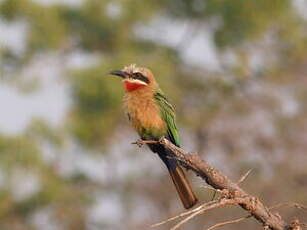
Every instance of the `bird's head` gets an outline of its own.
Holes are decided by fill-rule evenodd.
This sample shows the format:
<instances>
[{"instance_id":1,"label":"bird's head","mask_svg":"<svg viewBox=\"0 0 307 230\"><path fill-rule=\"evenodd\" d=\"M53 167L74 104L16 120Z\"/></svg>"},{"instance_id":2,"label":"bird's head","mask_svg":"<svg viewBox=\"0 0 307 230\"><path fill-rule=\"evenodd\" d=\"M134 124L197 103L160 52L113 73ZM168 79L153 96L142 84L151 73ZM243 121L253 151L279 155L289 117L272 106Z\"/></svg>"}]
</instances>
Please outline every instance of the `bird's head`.
<instances>
[{"instance_id":1,"label":"bird's head","mask_svg":"<svg viewBox=\"0 0 307 230\"><path fill-rule=\"evenodd\" d=\"M156 84L156 82L152 73L149 69L142 67L138 67L134 64L122 68L124 69L120 70L115 70L110 72L111 75L115 75L120 77L124 79L121 81L123 81L126 92L131 92L144 88L153 88Z\"/></svg>"}]
</instances>

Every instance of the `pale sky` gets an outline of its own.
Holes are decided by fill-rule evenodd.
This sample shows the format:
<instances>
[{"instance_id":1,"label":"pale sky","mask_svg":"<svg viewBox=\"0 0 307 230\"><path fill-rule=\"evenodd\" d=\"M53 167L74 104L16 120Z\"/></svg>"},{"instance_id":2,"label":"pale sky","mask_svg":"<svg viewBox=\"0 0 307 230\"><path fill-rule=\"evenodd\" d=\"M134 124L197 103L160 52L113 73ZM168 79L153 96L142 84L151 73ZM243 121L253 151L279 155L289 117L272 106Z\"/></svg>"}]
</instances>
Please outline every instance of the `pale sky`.
<instances>
[{"instance_id":1,"label":"pale sky","mask_svg":"<svg viewBox=\"0 0 307 230\"><path fill-rule=\"evenodd\" d=\"M0 131L11 134L15 134L24 129L34 117L38 117L47 121L52 125L58 125L64 118L69 106L69 101L67 89L63 80L65 76L63 64L56 54L47 54L46 56L38 57L33 61L32 66L23 72L24 78L38 78L40 82L41 87L33 93L27 94L21 93L16 88L4 84L0 85L0 108L3 108L0 114ZM209 33L202 32L195 35L184 48L180 52L184 60L191 64L206 66L211 70L218 69L219 65L217 61L215 50L213 44L212 39ZM145 29L141 28L147 35L144 39L155 39L159 38L158 42L174 47L178 45L186 32L187 27L181 27L182 23L172 21L166 20L154 20L152 24ZM22 53L24 50L24 45L27 38L26 33L27 25L22 22L10 23L9 25L5 24L0 19L0 46L6 46L11 48L15 53ZM76 52L65 59L70 66L80 67L81 63L85 63L89 64L95 60L94 55ZM159 35L162 30L165 35L163 39Z\"/></svg>"}]
</instances>

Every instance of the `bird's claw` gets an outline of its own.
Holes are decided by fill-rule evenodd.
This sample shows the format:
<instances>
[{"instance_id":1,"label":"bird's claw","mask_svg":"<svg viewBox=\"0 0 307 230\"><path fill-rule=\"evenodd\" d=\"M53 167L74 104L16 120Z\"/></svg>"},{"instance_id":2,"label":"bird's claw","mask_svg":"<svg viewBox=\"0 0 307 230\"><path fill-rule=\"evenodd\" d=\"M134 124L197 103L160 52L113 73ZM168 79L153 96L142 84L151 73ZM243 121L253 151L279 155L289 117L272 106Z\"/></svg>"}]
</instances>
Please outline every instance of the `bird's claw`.
<instances>
[{"instance_id":1,"label":"bird's claw","mask_svg":"<svg viewBox=\"0 0 307 230\"><path fill-rule=\"evenodd\" d=\"M142 147L144 143L144 141L140 139L136 140L138 141L132 143L132 144L136 144L138 147Z\"/></svg>"}]
</instances>

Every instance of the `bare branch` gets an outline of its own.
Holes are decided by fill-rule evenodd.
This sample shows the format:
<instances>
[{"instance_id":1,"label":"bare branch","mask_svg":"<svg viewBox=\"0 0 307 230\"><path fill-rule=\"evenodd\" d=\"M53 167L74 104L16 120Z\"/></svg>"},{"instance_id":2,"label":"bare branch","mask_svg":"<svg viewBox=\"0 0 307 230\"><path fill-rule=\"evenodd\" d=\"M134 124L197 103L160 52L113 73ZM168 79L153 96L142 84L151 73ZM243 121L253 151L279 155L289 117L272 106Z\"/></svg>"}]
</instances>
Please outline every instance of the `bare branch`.
<instances>
[{"instance_id":1,"label":"bare branch","mask_svg":"<svg viewBox=\"0 0 307 230\"><path fill-rule=\"evenodd\" d=\"M202 209L204 205L202 205L193 209L182 213L178 215L167 219L167 220L151 225L151 227L156 227L164 224L177 219L188 215L198 211Z\"/></svg>"},{"instance_id":2,"label":"bare branch","mask_svg":"<svg viewBox=\"0 0 307 230\"><path fill-rule=\"evenodd\" d=\"M221 191L223 197L219 200L215 200L202 205L195 209L179 215L158 224L162 224L180 217L187 216L173 227L172 230L176 229L191 219L211 209L226 205L237 204L250 213L250 215L260 222L265 228L275 230L290 230L299 229L300 225L293 222L289 224L283 220L279 214L271 212L271 209L267 208L259 199L245 192L239 185L247 177L250 172L246 173L239 181L238 183L234 183L217 169L209 165L206 161L202 160L197 153L188 153L173 144L165 138L161 138L159 141L153 140L139 141L135 143L141 146L144 144L158 144L162 145L169 150L168 153L170 158L175 158L184 167L189 170L191 170L198 176L202 178L211 186L215 189ZM304 206L296 206L300 208Z\"/></svg>"},{"instance_id":3,"label":"bare branch","mask_svg":"<svg viewBox=\"0 0 307 230\"><path fill-rule=\"evenodd\" d=\"M226 205L230 205L237 204L241 202L241 199L227 199L223 198L223 199L212 201L205 204L199 211L195 212L184 219L174 226L171 230L175 230L179 228L182 225L196 216L204 213L209 210L216 208L218 208Z\"/></svg>"},{"instance_id":4,"label":"bare branch","mask_svg":"<svg viewBox=\"0 0 307 230\"><path fill-rule=\"evenodd\" d=\"M238 185L242 183L249 175L251 173L252 169L249 170L241 177L237 183Z\"/></svg>"},{"instance_id":5,"label":"bare branch","mask_svg":"<svg viewBox=\"0 0 307 230\"><path fill-rule=\"evenodd\" d=\"M169 230L175 230L177 229L182 225L191 219L200 214L201 214L202 210L200 210L192 214L186 218L181 221L173 227Z\"/></svg>"}]
</instances>

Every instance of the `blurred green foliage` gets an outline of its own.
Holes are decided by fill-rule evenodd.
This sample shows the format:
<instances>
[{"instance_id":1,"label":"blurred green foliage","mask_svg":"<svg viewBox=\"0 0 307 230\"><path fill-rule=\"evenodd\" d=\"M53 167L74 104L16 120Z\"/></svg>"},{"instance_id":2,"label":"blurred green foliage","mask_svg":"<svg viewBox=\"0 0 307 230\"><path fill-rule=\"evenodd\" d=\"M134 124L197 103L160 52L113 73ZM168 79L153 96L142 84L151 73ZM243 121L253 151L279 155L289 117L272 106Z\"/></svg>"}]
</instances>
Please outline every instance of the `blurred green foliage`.
<instances>
[{"instance_id":1,"label":"blurred green foliage","mask_svg":"<svg viewBox=\"0 0 307 230\"><path fill-rule=\"evenodd\" d=\"M206 153L205 157L216 159L224 170L237 177L251 167L257 168L255 175L257 183L251 183L247 189L259 194L263 199L279 201L297 199L297 191L301 191L299 196L300 202L307 202L304 192L306 188L306 165L300 165L306 158L304 152L307 141L301 127L307 127L306 117L306 77L307 49L306 20L299 16L294 6L294 0L234 0L169 0L165 1L149 0L144 1L128 0L84 0L79 7L63 4L42 4L38 1L22 0L2 0L0 4L0 20L6 23L17 21L25 22L28 30L24 53L17 55L7 47L0 47L0 70L6 83L25 82L21 74L39 55L57 53L65 59L66 55L79 52L95 55L96 61L88 66L75 68L65 66L65 82L68 86L71 105L61 127L54 127L36 118L25 131L14 137L2 133L0 137L0 173L4 179L0 187L0 228L12 230L27 229L38 229L32 220L39 211L52 210L51 221L56 229L143 229L157 219L132 219L133 212L143 205L153 202L159 208L157 216L165 218L174 213L173 205L177 200L163 175L151 175L149 171L122 175L113 168L121 163L112 149L118 145L118 136L122 133L131 136L121 106L123 91L118 80L107 75L109 71L133 63L152 68L161 86L176 107L180 126L196 150ZM185 62L178 47L144 39L140 34L139 26L149 27L152 20L163 17L180 22L189 22L196 26L194 36L203 31L212 34L220 69L211 72L204 66L199 67ZM121 176L120 182L109 180L99 183L81 172L66 175L60 172L57 160L46 160L43 156L47 148L58 159L69 147L72 141L78 151L87 153L97 152L112 166L106 174L114 179ZM119 194L122 198L120 202L124 208L125 217L112 223L101 219L101 225L88 223L89 210L97 201L95 197L99 194ZM13 177L18 170L36 176L40 186L31 196L18 200L14 195ZM283 107L295 103L300 108L291 115L283 114ZM206 217L214 220L231 215L225 211ZM197 220L190 225L191 229L203 227L208 222ZM211 195L202 189L197 189L201 199L207 199ZM141 197L146 201L137 207L132 204L136 197ZM260 227L248 222L242 229L257 229ZM288 211L287 217L300 216L296 211ZM211 32L203 28L211 22L214 28ZM128 155L133 162L138 162L140 156ZM289 180L294 181L294 187L286 187ZM138 176L147 174L153 180ZM261 63L256 68L252 65L257 61ZM162 198L155 194L168 194ZM232 167L226 162L236 162ZM253 55L260 55L254 62ZM272 181L266 182L269 174ZM133 178L143 178L136 182ZM124 158L128 153L121 152ZM164 38L164 33L157 36ZM46 64L46 69L53 68Z\"/></svg>"},{"instance_id":2,"label":"blurred green foliage","mask_svg":"<svg viewBox=\"0 0 307 230\"><path fill-rule=\"evenodd\" d=\"M81 142L89 146L88 147L101 144L104 139L112 136L114 127L122 114L120 110L121 100L121 95L120 88L116 86L117 82L113 82L105 77L105 69L99 68L90 68L92 69L80 71L74 74L73 84L72 87L73 97L76 101L75 109L72 113L72 129ZM102 73L104 74L96 74L98 73Z\"/></svg>"}]
</instances>

